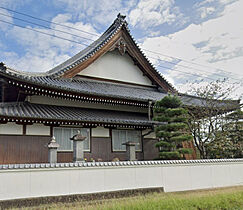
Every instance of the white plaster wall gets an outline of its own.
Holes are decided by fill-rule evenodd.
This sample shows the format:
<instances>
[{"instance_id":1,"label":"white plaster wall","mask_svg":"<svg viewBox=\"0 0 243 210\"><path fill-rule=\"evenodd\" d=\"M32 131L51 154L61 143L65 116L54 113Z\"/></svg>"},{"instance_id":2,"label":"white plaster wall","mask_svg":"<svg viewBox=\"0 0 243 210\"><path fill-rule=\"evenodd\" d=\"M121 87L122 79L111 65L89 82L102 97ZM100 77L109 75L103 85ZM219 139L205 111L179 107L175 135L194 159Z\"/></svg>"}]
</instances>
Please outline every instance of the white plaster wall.
<instances>
[{"instance_id":1,"label":"white plaster wall","mask_svg":"<svg viewBox=\"0 0 243 210\"><path fill-rule=\"evenodd\" d=\"M49 136L50 134L50 126L46 126L42 124L35 124L31 125L27 125L26 128L26 135L44 135Z\"/></svg>"},{"instance_id":2,"label":"white plaster wall","mask_svg":"<svg viewBox=\"0 0 243 210\"><path fill-rule=\"evenodd\" d=\"M115 51L109 52L104 55L79 73L78 75L81 75L94 77L107 79L120 81L132 83L152 86L151 82L147 77L143 75L142 71L136 66L132 60L127 54L123 55L121 55L116 49Z\"/></svg>"},{"instance_id":3,"label":"white plaster wall","mask_svg":"<svg viewBox=\"0 0 243 210\"><path fill-rule=\"evenodd\" d=\"M144 137L144 138L148 138L155 139L157 138L155 132L153 132L145 136ZM142 135L143 135L151 131L150 129L147 129L142 131Z\"/></svg>"},{"instance_id":4,"label":"white plaster wall","mask_svg":"<svg viewBox=\"0 0 243 210\"><path fill-rule=\"evenodd\" d=\"M147 113L148 109L146 108L137 107L133 106L119 105L114 106L114 105L103 104L99 104L84 102L74 101L66 100L58 98L53 98L45 96L44 96L32 95L34 96L29 96L27 100L31 103L43 104L52 105L63 106L74 107L78 107L94 109L101 109L123 111L132 112Z\"/></svg>"},{"instance_id":5,"label":"white plaster wall","mask_svg":"<svg viewBox=\"0 0 243 210\"><path fill-rule=\"evenodd\" d=\"M91 131L92 137L110 137L109 130L109 129L102 127L98 127L96 128L92 128L92 133Z\"/></svg>"},{"instance_id":6,"label":"white plaster wall","mask_svg":"<svg viewBox=\"0 0 243 210\"><path fill-rule=\"evenodd\" d=\"M193 164L172 164L152 165L140 166L142 165L130 166L83 167L63 168L51 168L29 169L20 169L0 170L0 200L35 197L65 195L91 193L113 191L131 189L164 187L165 192L181 191L231 186L243 185L243 162L217 163Z\"/></svg>"},{"instance_id":7,"label":"white plaster wall","mask_svg":"<svg viewBox=\"0 0 243 210\"><path fill-rule=\"evenodd\" d=\"M0 124L0 134L18 135L22 135L23 133L23 125L19 125L15 123L10 122L6 124Z\"/></svg>"}]
</instances>

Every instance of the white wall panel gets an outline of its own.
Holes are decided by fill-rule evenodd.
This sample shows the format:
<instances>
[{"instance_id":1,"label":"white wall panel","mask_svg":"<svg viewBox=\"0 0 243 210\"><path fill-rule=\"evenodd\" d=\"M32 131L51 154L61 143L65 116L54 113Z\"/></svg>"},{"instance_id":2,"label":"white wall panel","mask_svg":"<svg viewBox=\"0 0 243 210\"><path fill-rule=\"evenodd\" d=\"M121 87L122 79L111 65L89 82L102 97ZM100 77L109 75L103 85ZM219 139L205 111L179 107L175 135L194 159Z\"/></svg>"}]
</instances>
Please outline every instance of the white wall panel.
<instances>
[{"instance_id":1,"label":"white wall panel","mask_svg":"<svg viewBox=\"0 0 243 210\"><path fill-rule=\"evenodd\" d=\"M19 125L11 122L10 123L4 124L0 124L0 134L18 135L22 135L23 133L23 125Z\"/></svg>"},{"instance_id":2,"label":"white wall panel","mask_svg":"<svg viewBox=\"0 0 243 210\"><path fill-rule=\"evenodd\" d=\"M152 132L147 135L143 137L145 138L157 139L155 138L157 138L155 132ZM146 134L152 130L149 129L144 130L142 131L142 135Z\"/></svg>"},{"instance_id":3,"label":"white wall panel","mask_svg":"<svg viewBox=\"0 0 243 210\"><path fill-rule=\"evenodd\" d=\"M96 128L92 128L91 134L92 132L92 137L109 137L110 136L109 133L109 129L102 127L98 127Z\"/></svg>"},{"instance_id":4,"label":"white wall panel","mask_svg":"<svg viewBox=\"0 0 243 210\"><path fill-rule=\"evenodd\" d=\"M50 126L46 126L42 124L35 124L31 125L27 125L26 128L26 135L45 135L49 136L50 134Z\"/></svg>"},{"instance_id":5,"label":"white wall panel","mask_svg":"<svg viewBox=\"0 0 243 210\"><path fill-rule=\"evenodd\" d=\"M123 55L119 55L121 54L116 50L115 51L107 53L79 73L79 75L89 76L94 77L107 79L120 81L132 83L152 86L152 82L147 78L149 77L144 76L142 71L138 68L138 66L133 64L135 63L133 61L127 54Z\"/></svg>"}]
</instances>

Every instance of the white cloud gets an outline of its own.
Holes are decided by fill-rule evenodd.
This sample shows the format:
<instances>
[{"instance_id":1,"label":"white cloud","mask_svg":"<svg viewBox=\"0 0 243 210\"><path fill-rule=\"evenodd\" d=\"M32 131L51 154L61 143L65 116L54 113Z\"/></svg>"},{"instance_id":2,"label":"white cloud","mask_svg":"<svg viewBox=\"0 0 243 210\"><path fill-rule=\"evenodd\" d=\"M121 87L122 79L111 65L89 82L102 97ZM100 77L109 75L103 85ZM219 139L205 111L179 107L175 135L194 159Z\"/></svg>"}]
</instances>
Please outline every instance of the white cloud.
<instances>
[{"instance_id":1,"label":"white cloud","mask_svg":"<svg viewBox=\"0 0 243 210\"><path fill-rule=\"evenodd\" d=\"M119 12L123 14L128 14L128 10L135 5L136 1L136 0L127 1L117 0L107 0L91 1L85 0L81 1L73 0L56 0L55 3L56 6L64 5L66 11L70 13L73 17L77 17L81 20L89 19L87 21L91 22L95 26L112 24L111 23L116 17Z\"/></svg>"},{"instance_id":2,"label":"white cloud","mask_svg":"<svg viewBox=\"0 0 243 210\"><path fill-rule=\"evenodd\" d=\"M7 35L12 37L17 41L19 45L23 47L23 53L21 56L19 55L7 52L2 55L5 59L5 63L9 66L20 70L27 71L33 71L37 72L42 71L46 71L65 61L72 56L82 50L85 46L81 45L54 37L45 35L32 31L14 26L8 30ZM50 29L42 29L35 27L34 28L29 26L25 28L35 29L39 31L79 42L87 45L92 41L84 39L88 37L91 38L96 38L84 33L80 31L64 28L58 25L51 24L51 29L66 31L72 34L67 34L60 32L54 31ZM74 28L79 28L92 33L96 34L95 29L89 24L85 24L81 22L71 23L70 20L70 15L66 14L60 14L51 21L67 25ZM83 38L78 38L77 36L85 37Z\"/></svg>"},{"instance_id":3,"label":"white cloud","mask_svg":"<svg viewBox=\"0 0 243 210\"><path fill-rule=\"evenodd\" d=\"M207 68L187 63L182 61L175 65L174 69L177 70L218 79L220 74L226 76L225 72L218 70L221 69L229 72L228 76L234 77L239 80L242 80L243 76L242 65L243 67L243 40L242 42L243 27L239 20L243 19L242 11L243 9L243 1L239 1L226 6L220 17L206 21L199 25L192 24L183 30L167 36L148 38L143 42L142 46L147 49L187 60L209 66L213 68ZM186 80L190 80L196 77L173 71L163 70L163 72L170 81L179 84L185 83ZM161 55L161 58L174 62L174 60ZM190 66L190 69L179 65ZM149 56L155 57L155 55L150 53ZM236 75L237 74L242 75L241 77ZM215 71L215 68L219 69ZM200 77L195 79L201 79ZM243 92L242 88L240 91Z\"/></svg>"},{"instance_id":4,"label":"white cloud","mask_svg":"<svg viewBox=\"0 0 243 210\"><path fill-rule=\"evenodd\" d=\"M19 1L13 0L1 0L0 2L0 6L9 8L10 9L16 9L16 8L25 4L32 1L33 0L23 0Z\"/></svg>"},{"instance_id":5,"label":"white cloud","mask_svg":"<svg viewBox=\"0 0 243 210\"><path fill-rule=\"evenodd\" d=\"M223 12L226 6L231 4L239 0L203 0L205 1L200 1L196 3L193 7L196 12L197 12L196 17L200 17L199 20L199 21L210 17L211 18L213 18L218 17L222 15L222 10Z\"/></svg>"},{"instance_id":6,"label":"white cloud","mask_svg":"<svg viewBox=\"0 0 243 210\"><path fill-rule=\"evenodd\" d=\"M201 7L199 10L199 11L201 14L200 13L201 18L205 18L209 15L213 13L215 10L215 8L213 7Z\"/></svg>"},{"instance_id":7,"label":"white cloud","mask_svg":"<svg viewBox=\"0 0 243 210\"><path fill-rule=\"evenodd\" d=\"M0 9L0 30L5 31L7 31L10 27L11 29L11 25L10 25L12 22L13 24L13 19L11 14L6 10L2 9ZM9 24L7 23L11 23Z\"/></svg>"},{"instance_id":8,"label":"white cloud","mask_svg":"<svg viewBox=\"0 0 243 210\"><path fill-rule=\"evenodd\" d=\"M212 67L210 68L196 65L182 61L170 67L175 69L172 71L166 70L160 67L158 67L170 82L174 83L181 87L182 85L189 81L197 79L198 80L202 79L202 78L178 72L176 71L183 71L192 74L197 74L215 79L222 78L219 75L227 76L236 78L236 80L230 80L230 82L239 82L243 80L243 72L242 68L243 64L243 40L242 42L243 27L239 20L243 19L242 11L243 9L243 1L239 1L226 6L220 17L206 21L199 25L192 24L183 30L167 36L148 38L142 44L143 48L180 58ZM165 56L152 54L147 52L148 56L151 56L164 59L170 62L178 62L179 60L170 58ZM243 92L243 87L239 87L236 96ZM189 83L180 90L186 89ZM154 63L158 62L158 60L154 59ZM228 71L229 73L224 72L220 70ZM184 66L190 66L188 68Z\"/></svg>"},{"instance_id":9,"label":"white cloud","mask_svg":"<svg viewBox=\"0 0 243 210\"><path fill-rule=\"evenodd\" d=\"M166 23L170 24L174 22L181 14L180 15L178 9L174 4L174 0L141 0L138 4L129 14L129 23L130 21L133 26L136 26L145 29L149 27L152 27L160 25Z\"/></svg>"}]
</instances>

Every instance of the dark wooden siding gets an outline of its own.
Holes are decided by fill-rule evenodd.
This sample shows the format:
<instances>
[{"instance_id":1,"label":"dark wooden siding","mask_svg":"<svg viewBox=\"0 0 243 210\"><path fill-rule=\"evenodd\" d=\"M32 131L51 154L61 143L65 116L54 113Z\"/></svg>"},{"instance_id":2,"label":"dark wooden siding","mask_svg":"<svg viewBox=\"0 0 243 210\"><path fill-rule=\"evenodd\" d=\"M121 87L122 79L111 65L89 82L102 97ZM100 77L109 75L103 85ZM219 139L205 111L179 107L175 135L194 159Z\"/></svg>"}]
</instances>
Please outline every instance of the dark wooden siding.
<instances>
[{"instance_id":1,"label":"dark wooden siding","mask_svg":"<svg viewBox=\"0 0 243 210\"><path fill-rule=\"evenodd\" d=\"M158 148L155 147L155 144L159 141L156 139L150 139L146 138L143 140L144 156L144 160L153 160L158 158L159 157L159 153Z\"/></svg>"},{"instance_id":2,"label":"dark wooden siding","mask_svg":"<svg viewBox=\"0 0 243 210\"><path fill-rule=\"evenodd\" d=\"M97 161L99 159L103 161L111 161L115 158L117 158L120 160L126 160L126 152L112 152L111 139L110 137L92 137L91 140L91 152L85 152L84 157L89 161L93 159ZM73 153L71 152L58 152L58 162L72 162L73 157ZM143 158L143 152L137 152L136 155L138 160L142 160Z\"/></svg>"},{"instance_id":3,"label":"dark wooden siding","mask_svg":"<svg viewBox=\"0 0 243 210\"><path fill-rule=\"evenodd\" d=\"M46 146L49 141L50 141L50 137L48 136L27 136L5 135L0 135L0 164L5 164L26 163L43 163L48 162L48 150Z\"/></svg>"},{"instance_id":4,"label":"dark wooden siding","mask_svg":"<svg viewBox=\"0 0 243 210\"><path fill-rule=\"evenodd\" d=\"M48 162L48 150L46 146L50 140L50 136L28 136L6 135L0 135L0 164L30 163L44 163ZM122 161L126 159L126 152L112 152L111 138L93 137L91 140L91 152L85 152L85 157L89 162L92 158L97 161L99 159L103 161L112 161L115 157ZM155 146L157 139L143 139L143 152L136 152L136 158L139 160L153 160L158 158L158 150ZM73 152L58 152L58 162L72 162L73 156ZM195 154L189 156L187 159L196 159ZM193 147L192 143L189 145L182 145L185 147Z\"/></svg>"},{"instance_id":5,"label":"dark wooden siding","mask_svg":"<svg viewBox=\"0 0 243 210\"><path fill-rule=\"evenodd\" d=\"M73 162L73 152L58 152L57 155L57 162L61 163L66 162Z\"/></svg>"}]
</instances>

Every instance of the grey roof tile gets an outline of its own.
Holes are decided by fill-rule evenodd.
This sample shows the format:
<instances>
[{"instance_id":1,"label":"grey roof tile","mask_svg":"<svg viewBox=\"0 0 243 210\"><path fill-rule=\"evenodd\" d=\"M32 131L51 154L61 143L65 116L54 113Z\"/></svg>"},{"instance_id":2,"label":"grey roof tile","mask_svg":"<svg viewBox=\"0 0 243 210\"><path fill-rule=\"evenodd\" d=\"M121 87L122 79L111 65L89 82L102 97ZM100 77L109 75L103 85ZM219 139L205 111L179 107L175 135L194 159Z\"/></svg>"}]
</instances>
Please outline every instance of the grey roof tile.
<instances>
[{"instance_id":1,"label":"grey roof tile","mask_svg":"<svg viewBox=\"0 0 243 210\"><path fill-rule=\"evenodd\" d=\"M151 126L154 122L148 120L147 114L130 112L115 111L107 110L92 109L73 107L56 106L50 105L32 104L28 102L24 102L20 103L0 103L0 116L1 118L5 117L9 117L27 119L42 119L46 120L69 121L73 121L92 122L117 124L138 125L142 125Z\"/></svg>"}]
</instances>

